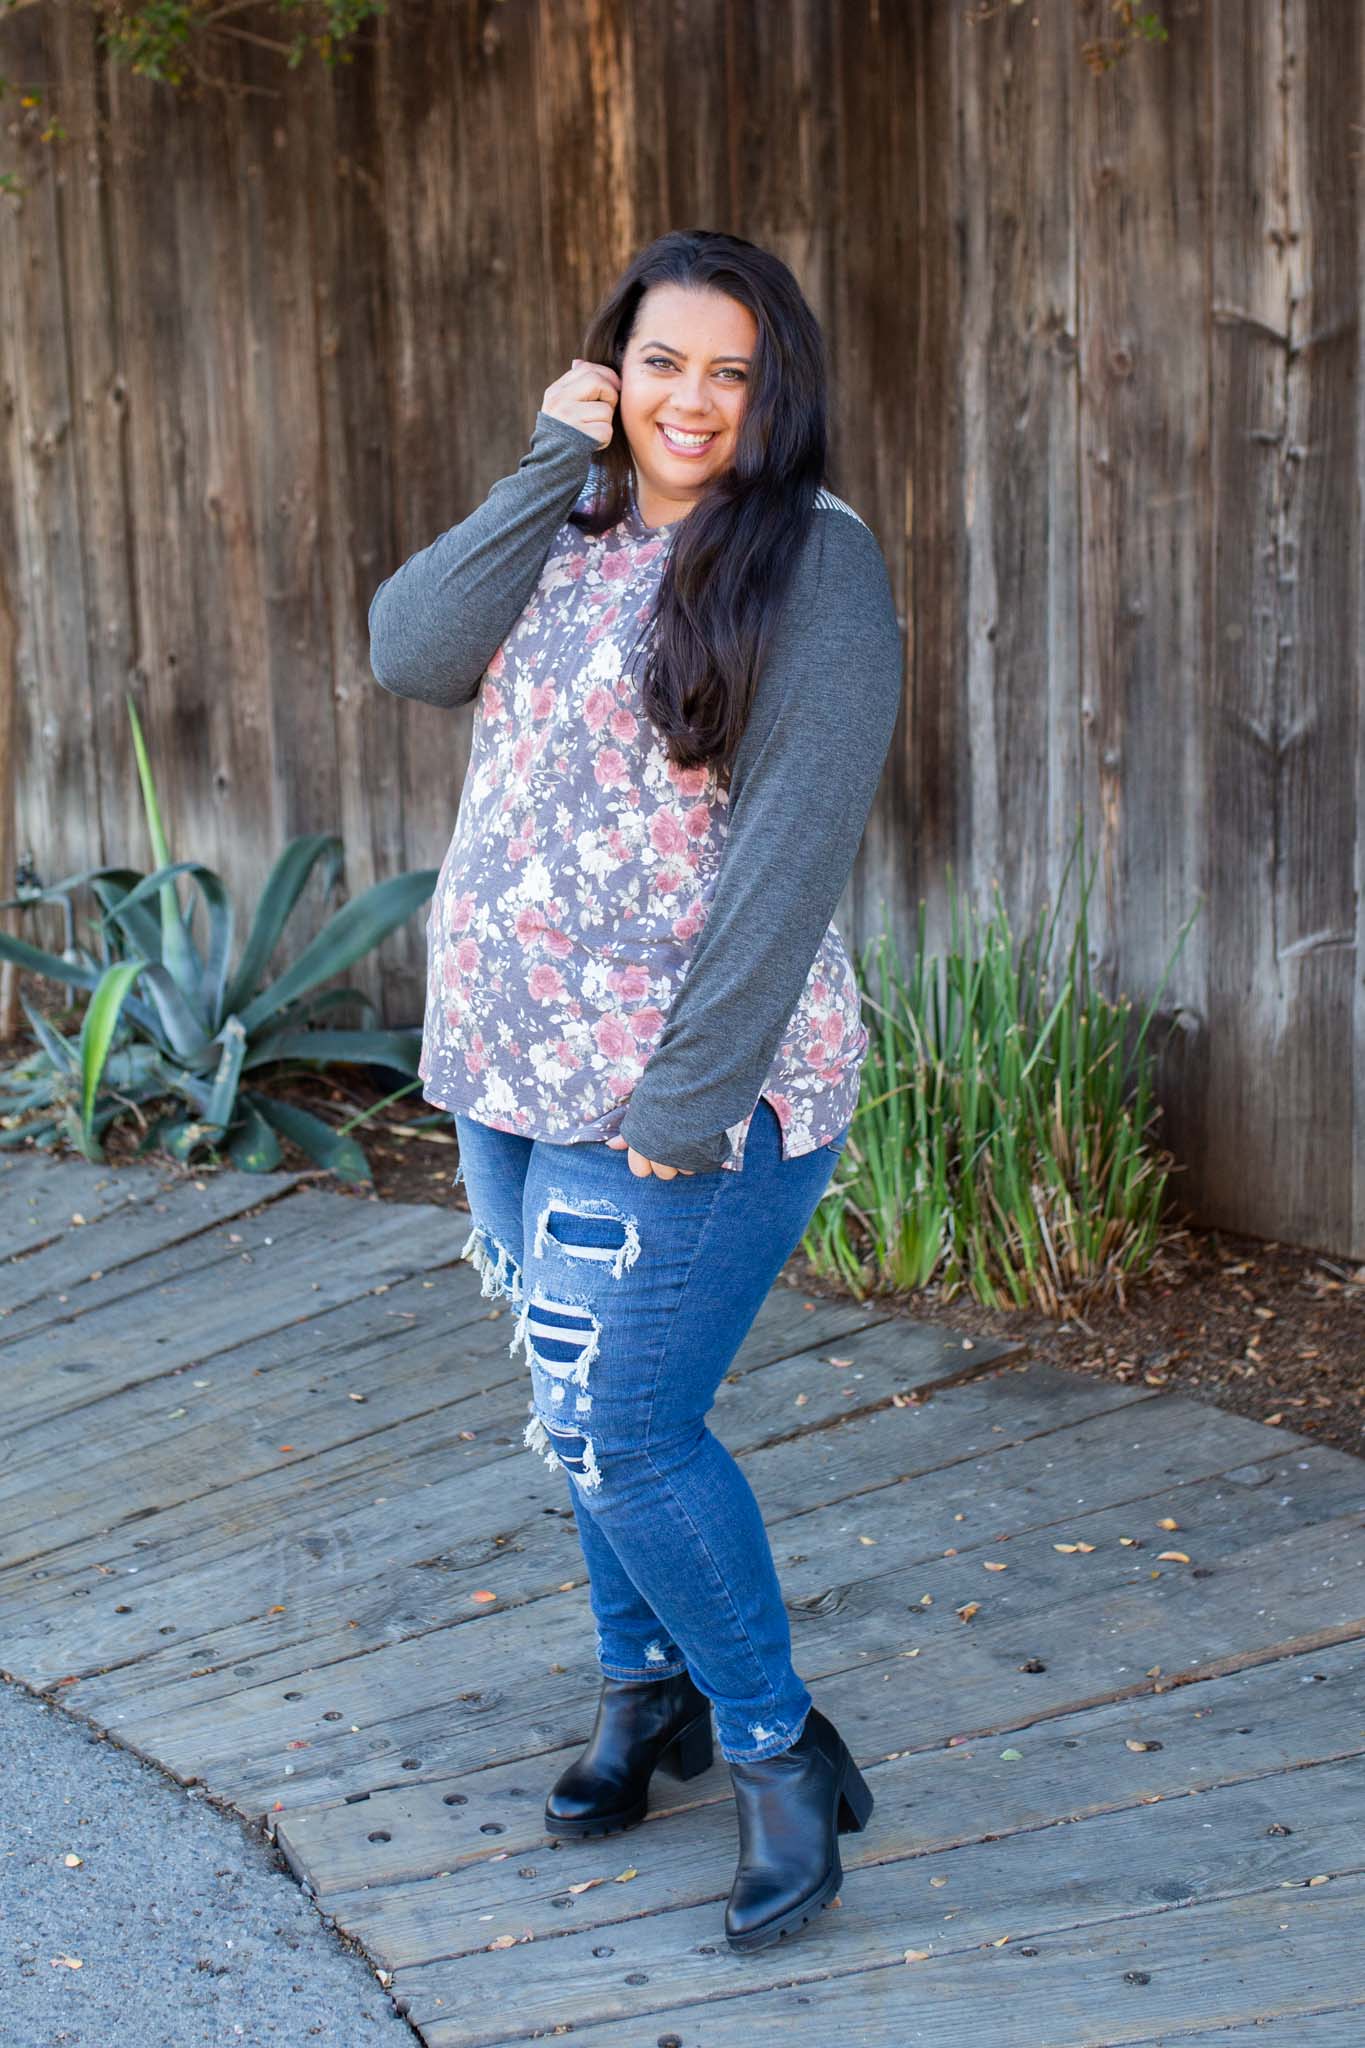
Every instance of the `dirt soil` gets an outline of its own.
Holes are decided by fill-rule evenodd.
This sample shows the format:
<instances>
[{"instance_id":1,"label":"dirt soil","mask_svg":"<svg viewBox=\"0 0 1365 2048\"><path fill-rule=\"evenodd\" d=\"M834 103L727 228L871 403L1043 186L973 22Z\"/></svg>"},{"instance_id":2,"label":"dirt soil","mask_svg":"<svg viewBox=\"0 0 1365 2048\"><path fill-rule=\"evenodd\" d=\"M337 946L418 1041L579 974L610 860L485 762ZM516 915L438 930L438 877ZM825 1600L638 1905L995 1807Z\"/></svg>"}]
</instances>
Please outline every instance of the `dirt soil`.
<instances>
[{"instance_id":1,"label":"dirt soil","mask_svg":"<svg viewBox=\"0 0 1365 2048\"><path fill-rule=\"evenodd\" d=\"M1032 1354L1063 1370L1163 1387L1365 1457L1365 1266L1317 1251L1195 1226L1177 1213L1149 1274L1125 1290L1125 1298L1088 1309L1085 1318L1060 1323L1037 1311L991 1310L965 1295L945 1304L937 1288L877 1297L878 1309L981 1336L1013 1337L1027 1342ZM349 1186L317 1168L285 1140L285 1166L314 1174L319 1184L360 1199L433 1203L468 1213L464 1189L453 1184L458 1155L451 1124L423 1127L432 1110L414 1094L379 1111L355 1131L374 1173L374 1188ZM337 1124L380 1101L382 1092L357 1071L343 1087L330 1076L308 1076L277 1092ZM815 1275L802 1254L794 1256L786 1276L815 1296L838 1297L843 1289ZM110 1163L130 1161L140 1133L127 1117L105 1134ZM0 1045L0 1065L32 1048L26 1036Z\"/></svg>"}]
</instances>

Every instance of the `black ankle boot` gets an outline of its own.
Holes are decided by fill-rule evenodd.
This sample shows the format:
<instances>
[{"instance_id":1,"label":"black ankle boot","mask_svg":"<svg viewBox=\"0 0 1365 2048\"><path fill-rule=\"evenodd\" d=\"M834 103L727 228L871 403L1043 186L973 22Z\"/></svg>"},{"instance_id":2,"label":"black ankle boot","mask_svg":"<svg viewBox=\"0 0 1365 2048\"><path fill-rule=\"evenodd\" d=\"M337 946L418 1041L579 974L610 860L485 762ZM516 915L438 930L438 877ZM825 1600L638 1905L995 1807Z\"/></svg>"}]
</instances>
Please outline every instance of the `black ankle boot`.
<instances>
[{"instance_id":1,"label":"black ankle boot","mask_svg":"<svg viewBox=\"0 0 1365 2048\"><path fill-rule=\"evenodd\" d=\"M714 1757L709 1699L686 1672L665 1678L627 1681L605 1679L592 1733L584 1752L558 1777L546 1801L545 1824L550 1834L577 1838L608 1834L634 1825L645 1817L650 1776L658 1764L683 1781L708 1769Z\"/></svg>"},{"instance_id":2,"label":"black ankle boot","mask_svg":"<svg viewBox=\"0 0 1365 2048\"><path fill-rule=\"evenodd\" d=\"M874 1797L838 1732L820 1711L812 1706L796 1743L766 1759L731 1762L740 1842L738 1866L725 1911L725 1931L731 1949L758 1949L800 1928L838 1893L843 1879L837 1834L862 1829L871 1814Z\"/></svg>"}]
</instances>

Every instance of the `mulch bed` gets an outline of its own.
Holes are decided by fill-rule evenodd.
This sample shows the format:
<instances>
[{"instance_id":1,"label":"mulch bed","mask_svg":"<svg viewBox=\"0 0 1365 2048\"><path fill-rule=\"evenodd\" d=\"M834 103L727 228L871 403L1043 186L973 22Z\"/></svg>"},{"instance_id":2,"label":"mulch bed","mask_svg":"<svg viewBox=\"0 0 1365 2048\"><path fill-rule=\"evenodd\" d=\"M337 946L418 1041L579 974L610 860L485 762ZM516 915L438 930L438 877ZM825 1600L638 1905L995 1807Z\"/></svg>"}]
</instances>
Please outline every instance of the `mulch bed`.
<instances>
[{"instance_id":1,"label":"mulch bed","mask_svg":"<svg viewBox=\"0 0 1365 2048\"><path fill-rule=\"evenodd\" d=\"M964 1294L947 1303L934 1285L910 1295L878 1296L878 1309L983 1336L1004 1336L1028 1341L1032 1354L1063 1370L1168 1388L1271 1425L1285 1427L1359 1456L1365 1455L1365 1266L1321 1252L1195 1226L1173 1208L1171 1227L1148 1274L1126 1288L1124 1301L1110 1300L1065 1323L1032 1310L992 1310ZM452 1183L458 1156L452 1127L418 1128L431 1109L415 1093L381 1111L356 1131L374 1172L374 1189L347 1186L319 1170L284 1140L285 1166L318 1173L319 1184L361 1199L433 1203L468 1213L464 1190ZM278 1092L338 1124L381 1098L381 1091L355 1072L343 1088L331 1076L309 1076ZM131 1160L140 1132L126 1117L105 1134L110 1163ZM816 1276L799 1254L788 1271L813 1296L837 1297L843 1290ZM27 1035L0 1046L0 1065L32 1048Z\"/></svg>"}]
</instances>

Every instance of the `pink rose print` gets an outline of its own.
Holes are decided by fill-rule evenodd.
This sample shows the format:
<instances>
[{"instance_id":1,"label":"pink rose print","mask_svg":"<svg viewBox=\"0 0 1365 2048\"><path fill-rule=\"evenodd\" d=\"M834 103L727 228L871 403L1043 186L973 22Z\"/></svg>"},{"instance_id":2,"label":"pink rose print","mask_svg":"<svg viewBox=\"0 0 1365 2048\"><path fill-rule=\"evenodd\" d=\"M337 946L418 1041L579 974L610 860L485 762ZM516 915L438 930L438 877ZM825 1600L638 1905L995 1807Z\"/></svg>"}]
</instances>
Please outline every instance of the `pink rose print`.
<instances>
[{"instance_id":1,"label":"pink rose print","mask_svg":"<svg viewBox=\"0 0 1365 2048\"><path fill-rule=\"evenodd\" d=\"M650 978L648 972L640 962L631 962L610 972L607 978L609 987L622 1003L639 1002L648 994Z\"/></svg>"},{"instance_id":2,"label":"pink rose print","mask_svg":"<svg viewBox=\"0 0 1365 2048\"><path fill-rule=\"evenodd\" d=\"M504 699L495 684L485 679L480 691L479 701L482 723L487 724L498 722L504 715Z\"/></svg>"},{"instance_id":3,"label":"pink rose print","mask_svg":"<svg viewBox=\"0 0 1365 2048\"><path fill-rule=\"evenodd\" d=\"M687 839L685 828L677 813L671 810L661 809L655 812L649 823L650 843L659 854L671 854L680 853L686 845Z\"/></svg>"},{"instance_id":4,"label":"pink rose print","mask_svg":"<svg viewBox=\"0 0 1365 2048\"><path fill-rule=\"evenodd\" d=\"M555 685L548 681L539 684L532 689L530 697L530 710L532 718L536 720L546 719L552 716L555 706Z\"/></svg>"},{"instance_id":5,"label":"pink rose print","mask_svg":"<svg viewBox=\"0 0 1365 2048\"><path fill-rule=\"evenodd\" d=\"M543 1002L563 994L565 987L563 977L555 967L547 962L540 962L532 969L526 983L529 994L538 1001Z\"/></svg>"},{"instance_id":6,"label":"pink rose print","mask_svg":"<svg viewBox=\"0 0 1365 2048\"><path fill-rule=\"evenodd\" d=\"M630 573L631 561L630 554L623 549L604 555L601 565L601 573L607 581L621 581Z\"/></svg>"},{"instance_id":7,"label":"pink rose print","mask_svg":"<svg viewBox=\"0 0 1365 2048\"><path fill-rule=\"evenodd\" d=\"M504 646L500 646L495 652L488 666L487 674L499 679L504 675L506 667L506 659Z\"/></svg>"},{"instance_id":8,"label":"pink rose print","mask_svg":"<svg viewBox=\"0 0 1365 2048\"><path fill-rule=\"evenodd\" d=\"M467 927L473 914L474 898L472 891L465 890L455 898L447 920L449 928L452 932L463 932Z\"/></svg>"},{"instance_id":9,"label":"pink rose print","mask_svg":"<svg viewBox=\"0 0 1365 2048\"><path fill-rule=\"evenodd\" d=\"M593 1031L594 1042L601 1053L609 1059L619 1059L628 1053L632 1046L631 1034L625 1020L614 1013L608 1013L597 1021Z\"/></svg>"},{"instance_id":10,"label":"pink rose print","mask_svg":"<svg viewBox=\"0 0 1365 2048\"><path fill-rule=\"evenodd\" d=\"M680 796L691 797L700 796L706 787L707 773L705 765L683 767L669 759L667 763L668 780L675 786Z\"/></svg>"},{"instance_id":11,"label":"pink rose print","mask_svg":"<svg viewBox=\"0 0 1365 2048\"><path fill-rule=\"evenodd\" d=\"M619 750L613 747L605 747L598 753L594 765L595 779L601 788L622 788L628 783L628 772L625 760Z\"/></svg>"},{"instance_id":12,"label":"pink rose print","mask_svg":"<svg viewBox=\"0 0 1365 2048\"><path fill-rule=\"evenodd\" d=\"M589 731L595 736L608 722L616 708L612 692L601 686L596 686L589 692L584 704L583 717Z\"/></svg>"},{"instance_id":13,"label":"pink rose print","mask_svg":"<svg viewBox=\"0 0 1365 2048\"><path fill-rule=\"evenodd\" d=\"M635 738L639 729L638 722L631 712L623 708L618 708L613 712L610 722L610 728L614 737L626 744Z\"/></svg>"}]
</instances>

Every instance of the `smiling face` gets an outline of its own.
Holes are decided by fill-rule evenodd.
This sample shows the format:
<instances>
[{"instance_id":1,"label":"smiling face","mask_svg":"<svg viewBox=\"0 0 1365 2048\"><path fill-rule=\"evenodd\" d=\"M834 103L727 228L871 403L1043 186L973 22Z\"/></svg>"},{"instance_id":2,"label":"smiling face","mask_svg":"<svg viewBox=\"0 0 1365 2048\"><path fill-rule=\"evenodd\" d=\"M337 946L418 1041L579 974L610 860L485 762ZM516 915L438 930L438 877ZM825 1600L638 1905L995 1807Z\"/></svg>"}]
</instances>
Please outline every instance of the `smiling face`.
<instances>
[{"instance_id":1,"label":"smiling face","mask_svg":"<svg viewBox=\"0 0 1365 2048\"><path fill-rule=\"evenodd\" d=\"M757 322L748 308L719 290L666 284L652 287L641 299L622 363L618 412L634 463L640 514L647 526L669 524L689 512L710 481L732 465L758 336Z\"/></svg>"}]
</instances>

